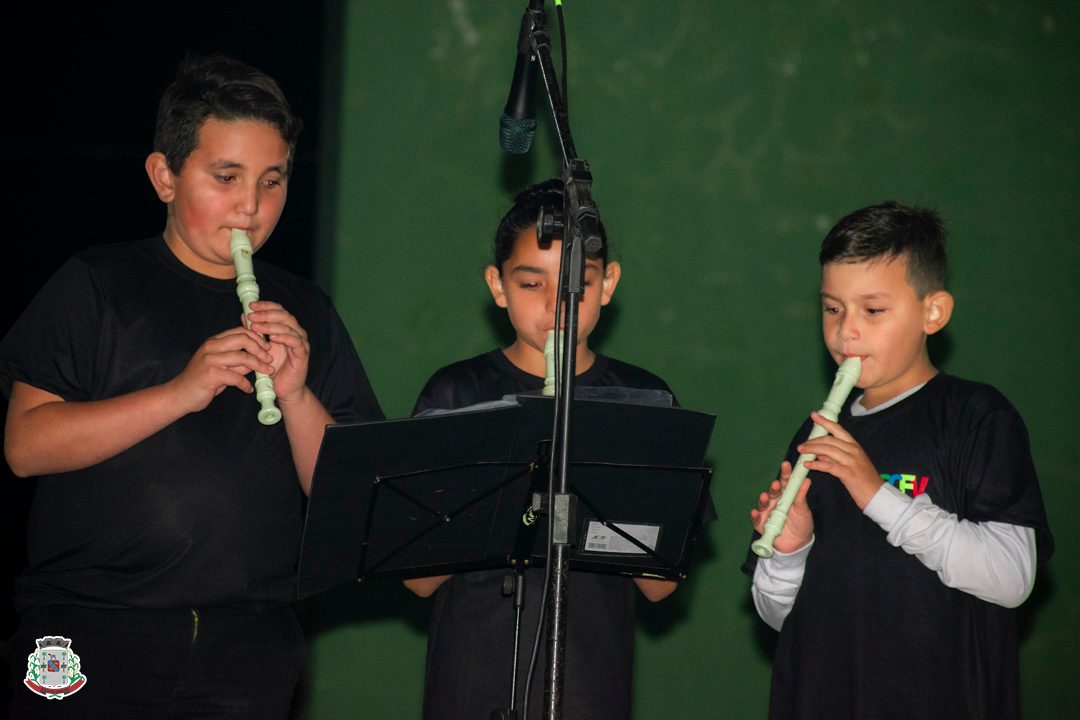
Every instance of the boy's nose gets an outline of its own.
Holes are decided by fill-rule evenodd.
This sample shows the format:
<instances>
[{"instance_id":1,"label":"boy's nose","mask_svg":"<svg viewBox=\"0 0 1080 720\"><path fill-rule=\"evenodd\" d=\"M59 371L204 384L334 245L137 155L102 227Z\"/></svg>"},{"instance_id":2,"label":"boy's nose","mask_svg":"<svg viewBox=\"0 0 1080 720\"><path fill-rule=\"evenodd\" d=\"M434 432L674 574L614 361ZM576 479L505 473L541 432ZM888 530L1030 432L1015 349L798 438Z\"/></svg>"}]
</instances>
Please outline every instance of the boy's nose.
<instances>
[{"instance_id":1,"label":"boy's nose","mask_svg":"<svg viewBox=\"0 0 1080 720\"><path fill-rule=\"evenodd\" d=\"M259 203L258 198L258 190L256 186L251 188L242 188L237 199L237 210L248 215L253 215L257 212Z\"/></svg>"},{"instance_id":2,"label":"boy's nose","mask_svg":"<svg viewBox=\"0 0 1080 720\"><path fill-rule=\"evenodd\" d=\"M843 339L857 339L859 336L859 330L856 319L850 314L846 314L841 320L838 328L839 336Z\"/></svg>"}]
</instances>

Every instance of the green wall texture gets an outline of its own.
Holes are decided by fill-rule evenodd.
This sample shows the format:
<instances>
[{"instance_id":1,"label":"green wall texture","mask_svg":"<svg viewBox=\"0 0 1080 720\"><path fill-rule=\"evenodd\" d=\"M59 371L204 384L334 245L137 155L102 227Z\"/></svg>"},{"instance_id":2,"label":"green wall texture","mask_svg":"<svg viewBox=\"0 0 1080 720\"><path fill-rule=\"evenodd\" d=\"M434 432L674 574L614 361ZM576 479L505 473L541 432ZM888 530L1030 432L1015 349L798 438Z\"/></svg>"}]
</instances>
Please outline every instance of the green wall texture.
<instances>
[{"instance_id":1,"label":"green wall texture","mask_svg":"<svg viewBox=\"0 0 1080 720\"><path fill-rule=\"evenodd\" d=\"M625 273L595 340L602 351L653 370L670 382L684 406L719 416L709 455L718 514L682 588L663 604L640 607L635 698L637 718L761 718L765 714L773 633L758 620L748 600L748 580L739 571L749 533L748 511L805 415L820 404L834 370L821 348L816 248L828 227L852 209L892 198L939 209L951 230L952 285L958 306L946 334L931 345L940 368L999 386L1026 417L1058 551L1024 608L1023 689L1026 718L1074 718L1080 692L1073 676L1080 657L1080 535L1071 516L1080 494L1074 481L1080 289L1080 7L1074 2L859 2L567 1L570 121L578 152L593 168L595 197ZM508 88L523 1L368 2L344 1L329 29L328 56L339 74L329 80L323 220L329 242L319 251L318 272L344 316L388 415L406 416L423 382L439 366L493 348L507 337L506 319L493 310L481 276L495 224L518 187L561 172L548 109L541 104L541 126L529 156L507 157L497 146L497 122ZM314 643L307 715L312 719L419 717L428 604L391 581L377 581L320 595L305 605ZM918 608L896 622L918 622Z\"/></svg>"}]
</instances>

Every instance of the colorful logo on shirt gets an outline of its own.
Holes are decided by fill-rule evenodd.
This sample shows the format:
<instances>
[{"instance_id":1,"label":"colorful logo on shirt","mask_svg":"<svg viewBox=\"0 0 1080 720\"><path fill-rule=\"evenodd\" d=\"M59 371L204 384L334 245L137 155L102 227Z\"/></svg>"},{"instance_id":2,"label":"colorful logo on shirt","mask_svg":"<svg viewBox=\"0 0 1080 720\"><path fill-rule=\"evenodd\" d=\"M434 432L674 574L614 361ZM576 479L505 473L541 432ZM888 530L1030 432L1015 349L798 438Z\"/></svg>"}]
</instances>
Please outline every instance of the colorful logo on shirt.
<instances>
[{"instance_id":1,"label":"colorful logo on shirt","mask_svg":"<svg viewBox=\"0 0 1080 720\"><path fill-rule=\"evenodd\" d=\"M71 640L67 638L47 636L36 640L37 649L28 656L28 669L24 683L32 692L51 700L60 700L74 694L85 686L87 679L81 672L80 658L71 649Z\"/></svg>"},{"instance_id":2,"label":"colorful logo on shirt","mask_svg":"<svg viewBox=\"0 0 1080 720\"><path fill-rule=\"evenodd\" d=\"M884 481L889 483L905 494L914 497L922 494L926 491L928 483L928 476L918 476L911 474L891 473L881 473L880 476Z\"/></svg>"}]
</instances>

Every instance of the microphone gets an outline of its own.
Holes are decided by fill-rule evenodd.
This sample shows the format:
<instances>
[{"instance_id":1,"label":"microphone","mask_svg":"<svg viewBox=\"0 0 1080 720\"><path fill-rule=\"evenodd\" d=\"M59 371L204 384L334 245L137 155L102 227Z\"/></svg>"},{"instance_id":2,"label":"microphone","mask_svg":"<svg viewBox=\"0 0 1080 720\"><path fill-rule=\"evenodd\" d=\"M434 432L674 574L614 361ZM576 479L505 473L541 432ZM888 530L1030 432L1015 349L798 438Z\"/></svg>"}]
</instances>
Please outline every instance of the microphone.
<instances>
[{"instance_id":1,"label":"microphone","mask_svg":"<svg viewBox=\"0 0 1080 720\"><path fill-rule=\"evenodd\" d=\"M536 126L534 100L538 61L532 51L530 42L533 28L536 23L543 23L543 0L530 0L521 22L517 47L517 56L507 101L500 119L500 146L507 152L514 154L525 154L529 151Z\"/></svg>"}]
</instances>

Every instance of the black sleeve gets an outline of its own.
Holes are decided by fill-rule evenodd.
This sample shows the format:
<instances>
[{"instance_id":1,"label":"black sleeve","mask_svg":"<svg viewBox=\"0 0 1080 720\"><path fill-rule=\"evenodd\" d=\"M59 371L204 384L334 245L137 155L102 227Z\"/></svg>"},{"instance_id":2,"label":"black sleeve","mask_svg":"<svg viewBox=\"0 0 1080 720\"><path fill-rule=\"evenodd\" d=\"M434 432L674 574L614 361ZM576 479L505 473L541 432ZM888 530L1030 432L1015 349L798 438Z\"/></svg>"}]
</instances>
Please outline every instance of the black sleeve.
<instances>
[{"instance_id":1,"label":"black sleeve","mask_svg":"<svg viewBox=\"0 0 1080 720\"><path fill-rule=\"evenodd\" d=\"M100 289L90 267L79 259L69 259L45 284L7 333L0 346L0 387L6 396L10 394L12 382L17 380L62 397L66 401L90 400L98 378L101 317L103 304Z\"/></svg>"},{"instance_id":2,"label":"black sleeve","mask_svg":"<svg viewBox=\"0 0 1080 720\"><path fill-rule=\"evenodd\" d=\"M457 383L452 381L445 369L435 373L425 384L418 397L411 414L413 416L429 409L453 409L461 406L456 403L456 391Z\"/></svg>"},{"instance_id":3,"label":"black sleeve","mask_svg":"<svg viewBox=\"0 0 1080 720\"><path fill-rule=\"evenodd\" d=\"M412 411L413 416L425 410L432 409L450 410L466 407L481 402L499 398L508 393L514 392L516 387L509 378L501 378L498 373L492 371L484 356L456 362L441 368L431 376L421 391Z\"/></svg>"},{"instance_id":4,"label":"black sleeve","mask_svg":"<svg viewBox=\"0 0 1080 720\"><path fill-rule=\"evenodd\" d=\"M957 455L961 477L968 479L967 508L966 519L974 521L995 521L1033 528L1036 532L1039 563L1049 560L1054 550L1054 540L1049 528L1043 499L1030 449L1028 431L1018 411L1002 396L992 409L977 418L964 439Z\"/></svg>"},{"instance_id":5,"label":"black sleeve","mask_svg":"<svg viewBox=\"0 0 1080 720\"><path fill-rule=\"evenodd\" d=\"M326 340L324 344L329 349L328 357L320 359L319 367L323 368L315 378L309 377L309 385L335 420L342 423L381 420L385 418L358 354L340 316L327 299Z\"/></svg>"}]
</instances>

